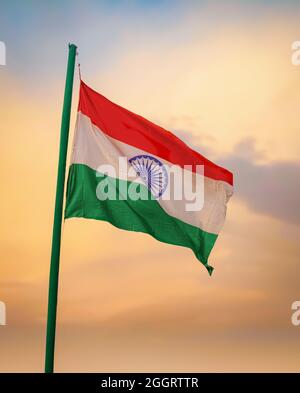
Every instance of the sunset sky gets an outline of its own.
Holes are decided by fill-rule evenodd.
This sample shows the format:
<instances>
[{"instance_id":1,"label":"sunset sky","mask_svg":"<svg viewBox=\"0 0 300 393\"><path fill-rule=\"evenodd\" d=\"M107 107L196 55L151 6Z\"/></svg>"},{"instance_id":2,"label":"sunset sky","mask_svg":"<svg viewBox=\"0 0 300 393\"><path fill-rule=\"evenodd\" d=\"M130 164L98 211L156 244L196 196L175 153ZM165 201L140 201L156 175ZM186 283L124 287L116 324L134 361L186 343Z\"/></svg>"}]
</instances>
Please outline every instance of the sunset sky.
<instances>
[{"instance_id":1,"label":"sunset sky","mask_svg":"<svg viewBox=\"0 0 300 393\"><path fill-rule=\"evenodd\" d=\"M300 2L291 0L217 1L145 1L10 1L0 7L0 40L6 43L7 66L0 66L1 197L0 254L0 298L7 306L7 326L0 326L0 371L43 371L50 254L61 114L69 42L76 43L83 81L112 100L173 132L198 151L234 173L235 193L229 203L226 222L210 257L210 264L216 268L211 278L189 249L163 244L144 234L122 231L104 222L79 219L66 220L63 226L57 331L56 371L131 371L300 371L300 327L291 324L291 304L300 298L300 158L300 67L291 64L291 44L300 39ZM69 153L71 148L78 98L79 79L77 68L75 74Z\"/></svg>"}]
</instances>

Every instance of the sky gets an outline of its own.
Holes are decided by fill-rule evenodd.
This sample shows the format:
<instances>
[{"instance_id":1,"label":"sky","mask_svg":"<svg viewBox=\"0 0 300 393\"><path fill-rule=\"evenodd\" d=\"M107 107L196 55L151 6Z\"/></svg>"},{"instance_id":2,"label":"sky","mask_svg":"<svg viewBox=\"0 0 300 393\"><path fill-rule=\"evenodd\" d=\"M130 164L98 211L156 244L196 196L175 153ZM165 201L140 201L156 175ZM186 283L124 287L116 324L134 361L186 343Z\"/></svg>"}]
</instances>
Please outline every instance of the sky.
<instances>
[{"instance_id":1,"label":"sky","mask_svg":"<svg viewBox=\"0 0 300 393\"><path fill-rule=\"evenodd\" d=\"M56 371L71 371L162 371L300 371L300 327L291 323L291 304L300 298L300 218L299 199L300 187L299 132L300 68L291 64L291 43L299 39L300 2L296 1L106 1L12 1L1 4L0 23L0 40L6 43L6 66L0 66L0 129L2 140L0 146L1 205L0 248L0 301L5 302L7 311L7 326L0 326L0 371L42 372L44 366L45 330L50 253L61 115L67 56L67 43L77 44L82 77L86 83L112 100L173 132L198 151L234 172L235 192L229 203L226 222L210 257L210 264L216 268L211 278L190 250L161 243L144 234L122 231L104 222L76 219L66 220L63 225L57 330ZM69 152L72 143L78 97L79 80L77 68L75 74Z\"/></svg>"}]
</instances>

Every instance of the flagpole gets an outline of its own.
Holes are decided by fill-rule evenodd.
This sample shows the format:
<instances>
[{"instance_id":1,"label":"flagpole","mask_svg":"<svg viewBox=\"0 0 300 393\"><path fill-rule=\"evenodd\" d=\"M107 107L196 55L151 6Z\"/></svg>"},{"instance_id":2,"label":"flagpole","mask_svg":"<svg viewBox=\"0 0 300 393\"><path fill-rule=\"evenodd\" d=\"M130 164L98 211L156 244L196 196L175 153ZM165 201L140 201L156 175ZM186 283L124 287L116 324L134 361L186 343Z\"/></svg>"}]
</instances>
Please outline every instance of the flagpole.
<instances>
[{"instance_id":1,"label":"flagpole","mask_svg":"<svg viewBox=\"0 0 300 393\"><path fill-rule=\"evenodd\" d=\"M52 240L52 244L49 281L48 306L46 341L45 368L45 373L52 373L54 369L54 359L55 341L56 325L57 303L60 255L61 233L61 229L63 210L64 187L65 183L66 158L67 154L69 131L71 108L73 84L76 53L77 46L73 44L69 44L68 61L65 86L64 98L61 125L59 156L57 178L55 205L53 229Z\"/></svg>"}]
</instances>

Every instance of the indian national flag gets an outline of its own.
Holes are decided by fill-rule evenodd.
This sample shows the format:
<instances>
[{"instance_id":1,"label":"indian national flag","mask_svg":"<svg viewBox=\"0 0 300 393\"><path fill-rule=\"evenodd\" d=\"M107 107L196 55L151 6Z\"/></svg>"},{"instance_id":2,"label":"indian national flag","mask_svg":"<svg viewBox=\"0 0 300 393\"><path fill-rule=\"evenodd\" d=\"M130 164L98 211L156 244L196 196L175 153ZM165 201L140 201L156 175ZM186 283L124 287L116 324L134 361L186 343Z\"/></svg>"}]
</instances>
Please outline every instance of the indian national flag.
<instances>
[{"instance_id":1,"label":"indian national flag","mask_svg":"<svg viewBox=\"0 0 300 393\"><path fill-rule=\"evenodd\" d=\"M119 106L93 90L81 81L79 103L73 149L68 180L65 218L80 217L106 221L121 229L147 233L162 242L187 247L193 251L198 260L204 264L210 274L213 269L208 263L208 258L225 219L227 202L232 194L233 177L231 172L213 163L197 152L193 150L173 134L148 120ZM171 172L172 168L184 177L188 178L189 185L203 184L204 198L200 209L191 208L190 202L184 194L179 198L173 195ZM127 161L129 167L135 171L137 178L130 179L120 168L120 158ZM128 198L125 191L134 188L142 198ZM114 198L108 198L105 194L108 187L115 187ZM115 169L115 174L107 173L100 169L109 166ZM201 174L198 167L204 168ZM105 187L99 184L105 181Z\"/></svg>"}]
</instances>

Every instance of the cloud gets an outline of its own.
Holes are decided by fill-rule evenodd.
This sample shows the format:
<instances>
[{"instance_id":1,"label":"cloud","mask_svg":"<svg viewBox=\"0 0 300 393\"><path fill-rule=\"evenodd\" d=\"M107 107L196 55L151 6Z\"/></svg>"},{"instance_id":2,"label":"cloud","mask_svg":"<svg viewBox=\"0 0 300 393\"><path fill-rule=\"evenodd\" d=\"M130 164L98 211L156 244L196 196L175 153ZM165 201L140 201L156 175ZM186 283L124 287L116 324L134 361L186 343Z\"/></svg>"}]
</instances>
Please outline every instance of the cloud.
<instances>
[{"instance_id":1,"label":"cloud","mask_svg":"<svg viewBox=\"0 0 300 393\"><path fill-rule=\"evenodd\" d=\"M220 159L214 150L213 146L215 142L215 138L210 138L204 133L191 133L184 130L175 130L174 133L192 148L207 157L214 160L218 164L232 171L234 175L235 198L241 199L246 203L248 207L256 211L293 224L300 224L300 206L299 202L300 190L300 161L266 161L267 156L264 150L258 150L256 138L250 137L243 138L240 142L235 145L234 150Z\"/></svg>"},{"instance_id":2,"label":"cloud","mask_svg":"<svg viewBox=\"0 0 300 393\"><path fill-rule=\"evenodd\" d=\"M251 209L264 214L296 224L300 224L300 208L299 204L300 188L300 162L294 161L274 161L267 163L258 163L264 157L263 153L255 150L255 140L251 138L247 138L238 143L233 152L220 161L223 165L234 173L235 193L237 197L242 199Z\"/></svg>"}]
</instances>

